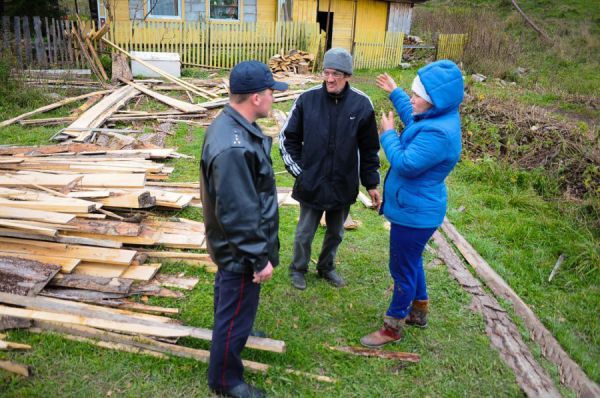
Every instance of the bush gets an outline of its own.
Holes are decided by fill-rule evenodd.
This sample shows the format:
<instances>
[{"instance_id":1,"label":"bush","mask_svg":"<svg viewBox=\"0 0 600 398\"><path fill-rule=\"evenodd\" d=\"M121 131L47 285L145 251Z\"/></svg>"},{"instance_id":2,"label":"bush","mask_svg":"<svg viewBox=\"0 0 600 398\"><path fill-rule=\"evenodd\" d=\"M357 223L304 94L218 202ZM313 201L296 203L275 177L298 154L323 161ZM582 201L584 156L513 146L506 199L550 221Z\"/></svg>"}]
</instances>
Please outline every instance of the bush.
<instances>
[{"instance_id":1,"label":"bush","mask_svg":"<svg viewBox=\"0 0 600 398\"><path fill-rule=\"evenodd\" d=\"M471 72L497 76L503 78L510 78L516 67L515 63L521 51L519 42L507 32L508 23L503 20L496 14L483 8L455 9L437 8L431 9L417 8L415 13L414 28L415 34L435 43L438 34L468 34L468 39L463 60L465 69Z\"/></svg>"}]
</instances>

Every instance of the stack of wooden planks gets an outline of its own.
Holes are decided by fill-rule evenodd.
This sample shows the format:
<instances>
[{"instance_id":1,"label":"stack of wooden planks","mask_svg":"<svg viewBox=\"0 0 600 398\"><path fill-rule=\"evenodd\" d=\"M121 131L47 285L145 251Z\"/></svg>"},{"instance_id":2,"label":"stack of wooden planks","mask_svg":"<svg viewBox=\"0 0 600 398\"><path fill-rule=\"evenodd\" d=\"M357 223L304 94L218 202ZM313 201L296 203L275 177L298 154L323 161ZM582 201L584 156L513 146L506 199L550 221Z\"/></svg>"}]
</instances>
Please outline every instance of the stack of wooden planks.
<instances>
[{"instance_id":1,"label":"stack of wooden planks","mask_svg":"<svg viewBox=\"0 0 600 398\"><path fill-rule=\"evenodd\" d=\"M304 51L292 50L287 54L277 54L271 57L268 62L268 65L273 72L288 72L288 71L300 74L307 74L309 71L309 66L314 60L315 56Z\"/></svg>"}]
</instances>

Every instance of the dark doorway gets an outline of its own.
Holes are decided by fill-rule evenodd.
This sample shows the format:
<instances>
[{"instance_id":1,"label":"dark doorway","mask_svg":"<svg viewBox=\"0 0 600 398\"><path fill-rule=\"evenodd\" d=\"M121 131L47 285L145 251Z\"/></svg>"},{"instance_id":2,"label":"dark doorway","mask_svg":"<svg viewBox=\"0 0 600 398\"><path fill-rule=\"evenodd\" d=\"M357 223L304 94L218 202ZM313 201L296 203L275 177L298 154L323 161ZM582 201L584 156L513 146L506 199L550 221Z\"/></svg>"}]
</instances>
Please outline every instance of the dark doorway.
<instances>
[{"instance_id":1,"label":"dark doorway","mask_svg":"<svg viewBox=\"0 0 600 398\"><path fill-rule=\"evenodd\" d=\"M320 10L317 14L317 22L319 23L321 31L327 31L326 44L326 50L330 49L332 46L333 27L334 17L334 12L320 12ZM327 18L329 13L329 29L327 29Z\"/></svg>"}]
</instances>

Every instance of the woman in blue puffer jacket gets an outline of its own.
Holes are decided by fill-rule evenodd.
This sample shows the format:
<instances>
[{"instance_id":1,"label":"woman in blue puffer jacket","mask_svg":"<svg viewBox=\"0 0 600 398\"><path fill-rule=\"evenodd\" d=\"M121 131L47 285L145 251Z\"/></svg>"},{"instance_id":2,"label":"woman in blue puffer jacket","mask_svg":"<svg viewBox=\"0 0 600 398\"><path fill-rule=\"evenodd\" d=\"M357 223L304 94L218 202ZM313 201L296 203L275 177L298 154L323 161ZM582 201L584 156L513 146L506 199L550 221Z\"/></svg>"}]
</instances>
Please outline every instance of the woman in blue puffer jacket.
<instances>
[{"instance_id":1,"label":"woman in blue puffer jacket","mask_svg":"<svg viewBox=\"0 0 600 398\"><path fill-rule=\"evenodd\" d=\"M405 127L400 136L394 128L394 120L392 111L386 116L382 114L380 140L390 166L384 185L384 200L380 211L391 223L389 269L395 285L391 303L384 318L384 324L382 328L362 338L361 343L366 346L377 347L402 338L402 332L405 324L423 327L427 326L428 300L422 256L426 243L443 221L447 205L447 193L445 179L459 160L461 149L461 133L459 107L463 99L464 87L461 71L453 61L440 60L419 69L412 85L413 94L411 98L386 74L377 77L377 85L389 93L392 102Z\"/></svg>"}]
</instances>

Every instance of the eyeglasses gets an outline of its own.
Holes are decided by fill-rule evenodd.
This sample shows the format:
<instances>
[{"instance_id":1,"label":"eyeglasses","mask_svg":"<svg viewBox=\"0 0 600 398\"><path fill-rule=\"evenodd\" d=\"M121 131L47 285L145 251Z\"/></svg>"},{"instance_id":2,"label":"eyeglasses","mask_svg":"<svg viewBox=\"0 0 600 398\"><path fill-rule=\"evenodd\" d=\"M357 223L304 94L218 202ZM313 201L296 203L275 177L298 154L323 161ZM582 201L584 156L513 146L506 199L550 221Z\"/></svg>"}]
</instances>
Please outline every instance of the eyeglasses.
<instances>
[{"instance_id":1,"label":"eyeglasses","mask_svg":"<svg viewBox=\"0 0 600 398\"><path fill-rule=\"evenodd\" d=\"M336 79L340 79L344 77L346 75L342 72L336 71L324 71L326 70L322 71L322 76L326 78L330 77L331 76Z\"/></svg>"}]
</instances>

